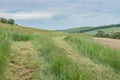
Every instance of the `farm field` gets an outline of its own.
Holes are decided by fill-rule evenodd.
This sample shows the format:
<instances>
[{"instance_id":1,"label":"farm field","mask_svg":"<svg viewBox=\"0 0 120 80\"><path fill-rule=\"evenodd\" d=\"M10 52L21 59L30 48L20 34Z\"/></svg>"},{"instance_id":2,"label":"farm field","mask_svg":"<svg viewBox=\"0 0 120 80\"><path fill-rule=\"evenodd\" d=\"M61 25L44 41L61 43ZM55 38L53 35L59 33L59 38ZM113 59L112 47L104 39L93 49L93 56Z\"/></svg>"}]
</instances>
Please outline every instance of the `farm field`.
<instances>
[{"instance_id":1,"label":"farm field","mask_svg":"<svg viewBox=\"0 0 120 80\"><path fill-rule=\"evenodd\" d=\"M120 51L119 47L120 40L109 39L103 38L94 38L84 34L73 34L48 30L37 29L24 27L17 25L1 24L0 22L0 80L120 80ZM118 48L119 49L114 49L114 48Z\"/></svg>"},{"instance_id":2,"label":"farm field","mask_svg":"<svg viewBox=\"0 0 120 80\"><path fill-rule=\"evenodd\" d=\"M120 49L120 40L118 39L119 40L115 39L105 38L99 38L95 37L94 39L102 44L103 44L112 48L116 49Z\"/></svg>"}]
</instances>

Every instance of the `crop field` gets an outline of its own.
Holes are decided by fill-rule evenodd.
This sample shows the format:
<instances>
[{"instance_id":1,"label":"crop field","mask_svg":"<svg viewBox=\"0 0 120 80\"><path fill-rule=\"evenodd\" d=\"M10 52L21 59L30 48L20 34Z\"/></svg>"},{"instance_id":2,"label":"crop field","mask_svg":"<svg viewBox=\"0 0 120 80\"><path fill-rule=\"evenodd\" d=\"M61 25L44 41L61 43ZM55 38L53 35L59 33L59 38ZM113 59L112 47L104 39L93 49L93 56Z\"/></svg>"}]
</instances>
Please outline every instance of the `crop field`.
<instances>
[{"instance_id":1,"label":"crop field","mask_svg":"<svg viewBox=\"0 0 120 80\"><path fill-rule=\"evenodd\" d=\"M120 80L120 49L115 47L111 45L112 47L107 46L109 45L105 45L104 40L99 40L84 34L72 34L68 33L51 31L47 30L37 29L24 27L16 25L2 24L0 22L0 80ZM116 41L120 43L120 39ZM102 45L100 41L104 41ZM115 40L113 40L113 43L115 43Z\"/></svg>"}]
</instances>

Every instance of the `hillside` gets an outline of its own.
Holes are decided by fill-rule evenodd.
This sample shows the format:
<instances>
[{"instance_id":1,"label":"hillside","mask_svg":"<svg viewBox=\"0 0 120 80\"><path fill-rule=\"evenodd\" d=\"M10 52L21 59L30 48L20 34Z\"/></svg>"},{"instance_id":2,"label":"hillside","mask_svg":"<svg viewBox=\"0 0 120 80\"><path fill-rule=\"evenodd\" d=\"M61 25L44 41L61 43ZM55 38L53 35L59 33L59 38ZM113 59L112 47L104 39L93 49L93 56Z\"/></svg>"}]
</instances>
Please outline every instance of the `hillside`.
<instances>
[{"instance_id":1,"label":"hillside","mask_svg":"<svg viewBox=\"0 0 120 80\"><path fill-rule=\"evenodd\" d=\"M59 30L59 31L71 33L79 33L83 30L91 29L93 27L76 27L78 28L74 28L63 30Z\"/></svg>"},{"instance_id":2,"label":"hillside","mask_svg":"<svg viewBox=\"0 0 120 80\"><path fill-rule=\"evenodd\" d=\"M113 32L115 32L120 31L120 24L114 24L112 25L99 26L95 27L82 27L74 28L63 30L62 29L63 32L74 33L85 33L92 34L96 34L98 30L102 30L108 33Z\"/></svg>"},{"instance_id":3,"label":"hillside","mask_svg":"<svg viewBox=\"0 0 120 80\"><path fill-rule=\"evenodd\" d=\"M15 25L3 24L0 23L0 80L120 80L120 53L119 48L117 49L112 48L103 44L103 45L98 42L94 41L95 40L91 37L87 35L81 34L70 34L66 33L47 30L37 29L25 27L19 25Z\"/></svg>"}]
</instances>

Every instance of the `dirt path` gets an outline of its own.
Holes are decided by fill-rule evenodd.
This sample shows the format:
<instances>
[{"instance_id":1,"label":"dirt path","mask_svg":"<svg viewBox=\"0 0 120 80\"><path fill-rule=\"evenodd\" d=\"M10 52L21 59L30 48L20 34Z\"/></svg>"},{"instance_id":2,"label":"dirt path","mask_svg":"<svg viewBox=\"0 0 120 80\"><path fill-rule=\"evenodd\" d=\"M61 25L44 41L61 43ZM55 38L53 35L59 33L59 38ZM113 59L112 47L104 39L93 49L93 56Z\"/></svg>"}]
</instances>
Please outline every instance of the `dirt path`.
<instances>
[{"instance_id":1,"label":"dirt path","mask_svg":"<svg viewBox=\"0 0 120 80\"><path fill-rule=\"evenodd\" d=\"M35 52L36 54L36 49L35 51L31 42L13 42L12 47L11 45L12 52L10 56L10 58L7 73L6 71L7 78L6 76L6 80L29 80L32 78L32 74L34 71L34 66L35 68L34 63L34 61L33 63L31 57Z\"/></svg>"},{"instance_id":2,"label":"dirt path","mask_svg":"<svg viewBox=\"0 0 120 80\"><path fill-rule=\"evenodd\" d=\"M116 77L112 75L114 74L111 74L111 71L114 73L110 68L99 64L94 63L92 60L80 54L79 54L65 42L64 42L63 38L64 40L64 36L61 37L58 37L53 39L57 46L65 50L68 57L72 58L71 59L74 63L78 64L79 67L80 65L80 69L82 69L84 71L89 71L89 73L91 73L95 78L96 76L96 80L102 80L100 79L105 80L110 80L115 79L112 77Z\"/></svg>"},{"instance_id":3,"label":"dirt path","mask_svg":"<svg viewBox=\"0 0 120 80\"><path fill-rule=\"evenodd\" d=\"M100 43L108 46L115 49L120 49L120 40L116 39L104 38L100 38L94 37L94 40Z\"/></svg>"}]
</instances>

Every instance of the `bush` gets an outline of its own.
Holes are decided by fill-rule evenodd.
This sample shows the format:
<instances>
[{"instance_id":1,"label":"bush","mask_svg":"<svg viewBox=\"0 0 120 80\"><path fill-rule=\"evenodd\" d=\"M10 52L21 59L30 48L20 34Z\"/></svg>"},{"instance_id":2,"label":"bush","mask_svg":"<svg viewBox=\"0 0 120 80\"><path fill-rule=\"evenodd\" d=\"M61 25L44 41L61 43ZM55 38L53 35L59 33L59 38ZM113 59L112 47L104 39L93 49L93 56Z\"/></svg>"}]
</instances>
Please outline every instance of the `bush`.
<instances>
[{"instance_id":1,"label":"bush","mask_svg":"<svg viewBox=\"0 0 120 80\"><path fill-rule=\"evenodd\" d=\"M12 19L8 19L7 22L9 24L14 24L16 22Z\"/></svg>"},{"instance_id":2,"label":"bush","mask_svg":"<svg viewBox=\"0 0 120 80\"><path fill-rule=\"evenodd\" d=\"M0 18L0 22L3 23L7 23L7 19L3 18Z\"/></svg>"},{"instance_id":3,"label":"bush","mask_svg":"<svg viewBox=\"0 0 120 80\"><path fill-rule=\"evenodd\" d=\"M0 22L3 23L14 24L15 24L15 20L11 19L8 19L8 20L5 18L0 18Z\"/></svg>"},{"instance_id":4,"label":"bush","mask_svg":"<svg viewBox=\"0 0 120 80\"><path fill-rule=\"evenodd\" d=\"M112 38L120 39L120 32L116 32L112 34Z\"/></svg>"},{"instance_id":5,"label":"bush","mask_svg":"<svg viewBox=\"0 0 120 80\"><path fill-rule=\"evenodd\" d=\"M100 29L96 35L98 37L104 37L105 36L105 32L101 30Z\"/></svg>"}]
</instances>

